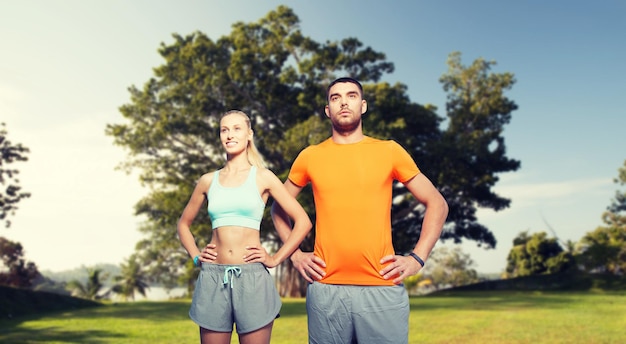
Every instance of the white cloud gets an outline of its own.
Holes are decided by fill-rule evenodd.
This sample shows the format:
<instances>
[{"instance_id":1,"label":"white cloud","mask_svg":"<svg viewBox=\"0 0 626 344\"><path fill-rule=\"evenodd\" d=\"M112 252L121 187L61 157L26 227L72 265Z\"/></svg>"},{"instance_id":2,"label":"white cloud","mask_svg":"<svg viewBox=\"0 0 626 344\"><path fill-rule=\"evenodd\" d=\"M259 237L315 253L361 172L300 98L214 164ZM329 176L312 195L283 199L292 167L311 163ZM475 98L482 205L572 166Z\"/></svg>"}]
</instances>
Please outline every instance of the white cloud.
<instances>
[{"instance_id":1,"label":"white cloud","mask_svg":"<svg viewBox=\"0 0 626 344\"><path fill-rule=\"evenodd\" d=\"M513 181L508 181L504 180L501 185L496 186L494 189L500 195L507 198L512 199L513 206L517 208L533 206L540 204L550 204L561 203L571 201L581 197L588 197L591 195L604 195L609 188L613 185L611 178L593 178L591 179L585 179L567 180L552 182L520 183L521 180Z\"/></svg>"}]
</instances>

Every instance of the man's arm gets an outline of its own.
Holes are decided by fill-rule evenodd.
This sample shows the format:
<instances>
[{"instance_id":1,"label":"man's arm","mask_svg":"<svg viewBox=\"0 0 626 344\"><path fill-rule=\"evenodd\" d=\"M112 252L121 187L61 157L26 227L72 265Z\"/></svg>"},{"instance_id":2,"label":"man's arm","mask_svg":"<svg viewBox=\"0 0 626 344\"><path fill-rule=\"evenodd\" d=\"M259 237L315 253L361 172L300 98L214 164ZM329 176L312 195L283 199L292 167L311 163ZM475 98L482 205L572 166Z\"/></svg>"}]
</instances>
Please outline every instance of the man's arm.
<instances>
[{"instance_id":1,"label":"man's arm","mask_svg":"<svg viewBox=\"0 0 626 344\"><path fill-rule=\"evenodd\" d=\"M404 184L407 188L419 202L425 205L426 210L422 224L420 237L413 251L416 254L425 261L427 259L440 236L448 214L448 204L444 198L427 177L420 173Z\"/></svg>"},{"instance_id":2,"label":"man's arm","mask_svg":"<svg viewBox=\"0 0 626 344\"><path fill-rule=\"evenodd\" d=\"M420 237L413 250L413 252L424 261L426 261L440 236L448 214L448 205L444 198L427 177L421 173L404 183L406 187L418 201L425 205L426 209L422 225ZM403 257L390 255L382 258L381 263L393 262L382 269L380 273L386 280L395 276L394 283L401 283L404 278L414 275L421 270L422 266L417 260L412 257Z\"/></svg>"}]
</instances>

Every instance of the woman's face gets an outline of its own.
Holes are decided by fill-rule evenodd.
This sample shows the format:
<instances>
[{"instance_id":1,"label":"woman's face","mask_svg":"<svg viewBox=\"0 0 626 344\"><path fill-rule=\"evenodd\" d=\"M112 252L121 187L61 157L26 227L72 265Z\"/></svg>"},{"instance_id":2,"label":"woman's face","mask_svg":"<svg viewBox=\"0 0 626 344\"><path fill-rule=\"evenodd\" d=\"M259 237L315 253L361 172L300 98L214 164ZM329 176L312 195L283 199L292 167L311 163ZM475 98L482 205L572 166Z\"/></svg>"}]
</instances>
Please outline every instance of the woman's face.
<instances>
[{"instance_id":1,"label":"woman's face","mask_svg":"<svg viewBox=\"0 0 626 344\"><path fill-rule=\"evenodd\" d=\"M252 132L248 126L246 118L241 115L234 113L235 114L230 114L222 118L220 122L220 138L225 151L229 154L237 154L247 149L248 141L252 139Z\"/></svg>"}]
</instances>

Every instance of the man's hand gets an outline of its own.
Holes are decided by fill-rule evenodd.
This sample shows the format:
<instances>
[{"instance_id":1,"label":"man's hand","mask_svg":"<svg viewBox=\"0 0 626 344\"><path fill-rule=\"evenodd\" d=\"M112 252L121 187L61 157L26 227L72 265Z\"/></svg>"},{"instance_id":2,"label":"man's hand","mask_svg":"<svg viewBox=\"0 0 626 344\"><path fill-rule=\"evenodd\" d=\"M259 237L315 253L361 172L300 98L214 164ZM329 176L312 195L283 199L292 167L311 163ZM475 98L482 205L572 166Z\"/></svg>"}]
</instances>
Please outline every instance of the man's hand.
<instances>
[{"instance_id":1,"label":"man's hand","mask_svg":"<svg viewBox=\"0 0 626 344\"><path fill-rule=\"evenodd\" d=\"M406 278L416 274L420 271L422 267L416 260L411 257L396 255L390 255L383 257L380 261L381 264L388 264L379 272L382 277L387 280L395 276L393 283L396 284L400 284Z\"/></svg>"},{"instance_id":2,"label":"man's hand","mask_svg":"<svg viewBox=\"0 0 626 344\"><path fill-rule=\"evenodd\" d=\"M303 252L298 250L291 255L291 260L294 266L300 273L304 279L311 283L315 280L320 280L326 274L324 270L326 266L325 262L320 258L314 255L313 252Z\"/></svg>"}]
</instances>

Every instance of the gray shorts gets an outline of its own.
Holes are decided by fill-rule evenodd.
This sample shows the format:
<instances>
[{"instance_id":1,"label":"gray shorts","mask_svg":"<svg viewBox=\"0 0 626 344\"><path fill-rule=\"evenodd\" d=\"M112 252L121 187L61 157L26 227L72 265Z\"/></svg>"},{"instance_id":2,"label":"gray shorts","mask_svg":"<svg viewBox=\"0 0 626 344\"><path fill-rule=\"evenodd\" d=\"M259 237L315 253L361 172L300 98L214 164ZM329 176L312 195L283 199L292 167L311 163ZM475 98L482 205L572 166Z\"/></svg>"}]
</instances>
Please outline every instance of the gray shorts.
<instances>
[{"instance_id":1,"label":"gray shorts","mask_svg":"<svg viewBox=\"0 0 626 344\"><path fill-rule=\"evenodd\" d=\"M408 295L403 285L389 286L374 286L332 285L315 282L308 285L306 303L308 322L309 344L333 344L365 343L380 344L387 343L391 344L408 343L408 336L409 302Z\"/></svg>"},{"instance_id":2,"label":"gray shorts","mask_svg":"<svg viewBox=\"0 0 626 344\"><path fill-rule=\"evenodd\" d=\"M196 282L192 303L189 313L190 318L201 327L209 330L221 332L231 332L235 323L238 334L247 333L262 328L277 318L282 304L272 277L266 267L259 263L236 265L228 265L203 263L201 271Z\"/></svg>"}]
</instances>

